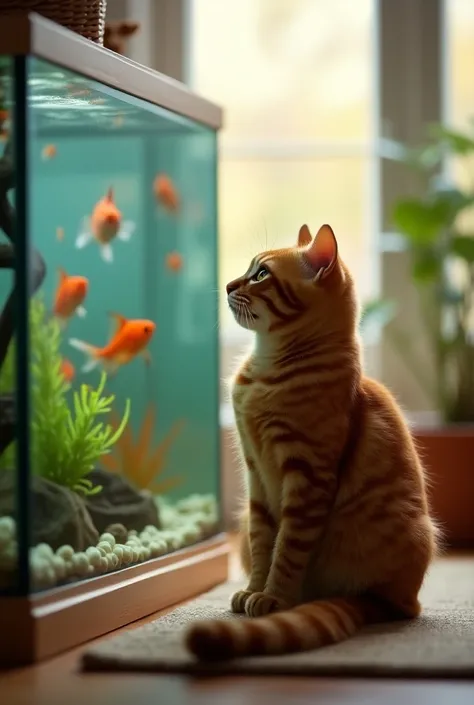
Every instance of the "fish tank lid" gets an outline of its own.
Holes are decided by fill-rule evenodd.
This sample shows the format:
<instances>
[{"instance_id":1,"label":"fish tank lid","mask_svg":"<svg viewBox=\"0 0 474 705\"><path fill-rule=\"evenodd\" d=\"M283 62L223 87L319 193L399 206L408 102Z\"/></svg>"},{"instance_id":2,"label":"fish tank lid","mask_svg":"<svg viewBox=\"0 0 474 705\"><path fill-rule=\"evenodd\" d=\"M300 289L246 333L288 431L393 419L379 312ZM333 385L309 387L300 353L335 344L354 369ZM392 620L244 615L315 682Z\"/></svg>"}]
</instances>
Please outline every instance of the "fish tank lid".
<instances>
[{"instance_id":1,"label":"fish tank lid","mask_svg":"<svg viewBox=\"0 0 474 705\"><path fill-rule=\"evenodd\" d=\"M0 23L0 56L32 55L81 74L87 77L144 100L215 129L222 128L222 109L215 104L191 92L185 85L174 79L113 52L35 13L23 13L3 16Z\"/></svg>"}]
</instances>

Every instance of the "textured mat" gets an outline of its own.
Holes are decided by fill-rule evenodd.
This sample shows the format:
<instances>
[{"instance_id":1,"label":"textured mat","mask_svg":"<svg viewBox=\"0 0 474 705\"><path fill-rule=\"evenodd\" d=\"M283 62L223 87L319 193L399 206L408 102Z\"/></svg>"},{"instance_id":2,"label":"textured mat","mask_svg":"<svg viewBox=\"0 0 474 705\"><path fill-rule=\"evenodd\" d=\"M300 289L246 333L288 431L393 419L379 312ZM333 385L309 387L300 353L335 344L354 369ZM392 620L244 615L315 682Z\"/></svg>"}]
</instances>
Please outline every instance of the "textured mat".
<instances>
[{"instance_id":1,"label":"textured mat","mask_svg":"<svg viewBox=\"0 0 474 705\"><path fill-rule=\"evenodd\" d=\"M90 670L136 671L207 674L212 673L320 675L371 675L433 677L474 677L474 559L451 558L441 560L433 566L423 588L422 600L426 610L418 620L380 625L368 628L346 642L301 654L243 659L217 665L200 664L187 654L182 644L182 631L192 620L212 617L239 619L228 611L229 597L237 584L231 583L221 586L149 624L107 639L88 649L83 656L83 669Z\"/></svg>"}]
</instances>

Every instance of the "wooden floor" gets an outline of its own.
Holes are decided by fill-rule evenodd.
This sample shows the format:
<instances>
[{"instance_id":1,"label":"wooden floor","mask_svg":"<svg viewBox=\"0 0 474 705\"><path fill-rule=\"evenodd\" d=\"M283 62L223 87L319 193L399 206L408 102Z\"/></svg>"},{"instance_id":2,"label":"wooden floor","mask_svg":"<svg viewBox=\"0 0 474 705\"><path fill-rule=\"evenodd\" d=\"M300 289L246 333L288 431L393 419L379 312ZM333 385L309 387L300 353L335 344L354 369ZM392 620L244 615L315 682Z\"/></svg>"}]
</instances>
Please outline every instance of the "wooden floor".
<instances>
[{"instance_id":1,"label":"wooden floor","mask_svg":"<svg viewBox=\"0 0 474 705\"><path fill-rule=\"evenodd\" d=\"M0 673L0 702L6 705L140 705L243 705L315 705L319 703L326 705L419 705L424 702L433 705L472 705L474 701L474 681L442 681L323 678L253 677L228 677L198 680L186 677L139 674L84 674L79 671L79 659L83 646L39 665ZM158 613L125 628L129 629L157 618ZM234 575L239 571L235 557L231 568ZM6 634L0 634L1 639L7 638Z\"/></svg>"}]
</instances>

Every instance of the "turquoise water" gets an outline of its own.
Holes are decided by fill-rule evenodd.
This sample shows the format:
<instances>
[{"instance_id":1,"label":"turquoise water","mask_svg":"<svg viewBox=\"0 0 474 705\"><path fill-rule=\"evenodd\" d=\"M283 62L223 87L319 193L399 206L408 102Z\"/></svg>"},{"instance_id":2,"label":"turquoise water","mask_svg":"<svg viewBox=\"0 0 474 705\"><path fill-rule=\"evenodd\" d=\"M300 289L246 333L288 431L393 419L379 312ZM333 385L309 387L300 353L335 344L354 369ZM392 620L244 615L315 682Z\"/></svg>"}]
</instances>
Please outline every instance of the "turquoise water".
<instances>
[{"instance_id":1,"label":"turquoise water","mask_svg":"<svg viewBox=\"0 0 474 705\"><path fill-rule=\"evenodd\" d=\"M73 394L87 384L86 394L100 385L102 365L84 372L87 356L69 342L74 338L102 348L114 335L112 311L130 319L150 319L157 327L148 345L150 364L140 355L107 375L104 394L114 394L113 410L120 418L130 403L129 427L136 446L125 455L124 445L113 446L111 454L94 462L94 467L115 475L121 471L137 492L151 491L160 516L159 526L142 540L141 556L134 555L132 562L156 557L217 531L218 519L219 468L216 219L216 133L209 128L36 59L29 59L28 134L28 214L30 247L40 254L46 266L46 276L36 296L44 304L43 334L53 315L53 305L59 282L59 267L71 276L87 277L89 287L83 303L85 317L76 312L60 330L60 356L74 367L71 389L66 393L68 407L73 413ZM134 229L128 242L116 237L110 243L114 261L105 261L100 244L93 238L80 250L77 243L83 220L111 188L123 222L133 222ZM80 568L80 562L58 545L50 547L67 564L76 561L78 569L54 581L45 574L33 580L33 589L45 589L59 583L96 575L100 570ZM152 188L156 175L166 174L179 196L180 208L176 213L158 201ZM36 444L31 440L30 474L45 476L44 465L34 454ZM140 454L137 442L151 408L154 412L150 433ZM36 404L43 406L44 398L31 392L31 423L38 417ZM31 363L35 363L37 335L30 320ZM11 275L5 271L0 292L4 300L11 285ZM181 270L170 268L167 257L174 252L181 257ZM46 477L57 484L68 484L54 468ZM33 515L30 546L38 544ZM155 461L142 472L139 465L155 454ZM124 526L128 530L136 529L139 541L146 523L142 526ZM163 494L153 487L153 482L165 482ZM85 546L73 546L74 552L87 555ZM47 558L48 551L43 547L36 556ZM82 501L84 492L69 487ZM107 570L128 566L121 561ZM167 453L158 451L169 441ZM148 556L142 548L155 547ZM31 383L36 384L32 366ZM156 465L157 476L150 475Z\"/></svg>"}]
</instances>

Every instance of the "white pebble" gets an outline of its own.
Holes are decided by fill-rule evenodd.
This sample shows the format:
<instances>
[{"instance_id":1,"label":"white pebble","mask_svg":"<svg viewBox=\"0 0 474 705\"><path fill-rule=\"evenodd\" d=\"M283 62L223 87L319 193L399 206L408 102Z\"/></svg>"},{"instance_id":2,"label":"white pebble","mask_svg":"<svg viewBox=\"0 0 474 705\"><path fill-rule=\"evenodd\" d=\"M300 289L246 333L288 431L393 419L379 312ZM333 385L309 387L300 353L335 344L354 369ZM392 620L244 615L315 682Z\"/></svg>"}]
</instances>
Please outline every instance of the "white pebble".
<instances>
[{"instance_id":1,"label":"white pebble","mask_svg":"<svg viewBox=\"0 0 474 705\"><path fill-rule=\"evenodd\" d=\"M57 581L61 581L65 579L67 572L66 566L66 562L60 556L54 555L52 559L51 564L54 570Z\"/></svg>"},{"instance_id":2,"label":"white pebble","mask_svg":"<svg viewBox=\"0 0 474 705\"><path fill-rule=\"evenodd\" d=\"M98 572L103 573L107 572L108 568L108 561L106 557L102 557L101 556L99 565L97 567Z\"/></svg>"},{"instance_id":3,"label":"white pebble","mask_svg":"<svg viewBox=\"0 0 474 705\"><path fill-rule=\"evenodd\" d=\"M175 550L180 547L179 546L179 540L176 534L171 532L170 531L166 537L166 542L169 550Z\"/></svg>"},{"instance_id":4,"label":"white pebble","mask_svg":"<svg viewBox=\"0 0 474 705\"><path fill-rule=\"evenodd\" d=\"M139 561L140 556L140 552L138 548L136 547L135 546L132 550L132 560L134 563Z\"/></svg>"},{"instance_id":5,"label":"white pebble","mask_svg":"<svg viewBox=\"0 0 474 705\"><path fill-rule=\"evenodd\" d=\"M89 563L88 558L84 552L79 552L74 555L72 561L77 575L82 576L86 575L88 571Z\"/></svg>"},{"instance_id":6,"label":"white pebble","mask_svg":"<svg viewBox=\"0 0 474 705\"><path fill-rule=\"evenodd\" d=\"M56 550L56 555L62 558L66 561L71 561L74 554L74 549L69 545L64 545L60 547Z\"/></svg>"},{"instance_id":7,"label":"white pebble","mask_svg":"<svg viewBox=\"0 0 474 705\"><path fill-rule=\"evenodd\" d=\"M193 523L196 527L201 528L207 524L208 520L208 518L204 512L197 512L193 519Z\"/></svg>"},{"instance_id":8,"label":"white pebble","mask_svg":"<svg viewBox=\"0 0 474 705\"><path fill-rule=\"evenodd\" d=\"M200 534L200 530L195 526L190 525L183 527L180 533L180 539L184 544L188 544L194 542L199 539Z\"/></svg>"},{"instance_id":9,"label":"white pebble","mask_svg":"<svg viewBox=\"0 0 474 705\"><path fill-rule=\"evenodd\" d=\"M114 547L116 542L115 538L111 533L107 532L106 532L100 536L100 542L107 542L112 548Z\"/></svg>"},{"instance_id":10,"label":"white pebble","mask_svg":"<svg viewBox=\"0 0 474 705\"><path fill-rule=\"evenodd\" d=\"M166 543L160 540L155 540L150 544L150 548L151 554L154 557L158 557L166 553L167 548Z\"/></svg>"},{"instance_id":11,"label":"white pebble","mask_svg":"<svg viewBox=\"0 0 474 705\"><path fill-rule=\"evenodd\" d=\"M113 553L116 555L120 562L121 562L124 556L124 546L120 544L118 544L113 548Z\"/></svg>"},{"instance_id":12,"label":"white pebble","mask_svg":"<svg viewBox=\"0 0 474 705\"><path fill-rule=\"evenodd\" d=\"M33 582L36 587L44 588L51 587L56 584L56 577L54 569L46 559L40 556L36 556L31 562L30 566L32 572Z\"/></svg>"},{"instance_id":13,"label":"white pebble","mask_svg":"<svg viewBox=\"0 0 474 705\"><path fill-rule=\"evenodd\" d=\"M116 568L118 564L118 560L117 556L113 553L111 553L106 556L108 570L112 570Z\"/></svg>"},{"instance_id":14,"label":"white pebble","mask_svg":"<svg viewBox=\"0 0 474 705\"><path fill-rule=\"evenodd\" d=\"M54 553L50 545L46 543L40 543L35 546L35 547L37 554L42 556L48 559L52 559Z\"/></svg>"},{"instance_id":15,"label":"white pebble","mask_svg":"<svg viewBox=\"0 0 474 705\"><path fill-rule=\"evenodd\" d=\"M97 567L100 565L100 561L102 556L99 549L91 546L87 548L85 553L88 557L89 561L92 566Z\"/></svg>"},{"instance_id":16,"label":"white pebble","mask_svg":"<svg viewBox=\"0 0 474 705\"><path fill-rule=\"evenodd\" d=\"M9 544L11 540L15 537L16 532L16 528L15 523L12 517L0 517L0 549L4 546Z\"/></svg>"},{"instance_id":17,"label":"white pebble","mask_svg":"<svg viewBox=\"0 0 474 705\"><path fill-rule=\"evenodd\" d=\"M132 562L133 558L133 551L131 547L127 545L123 547L123 564L128 565Z\"/></svg>"},{"instance_id":18,"label":"white pebble","mask_svg":"<svg viewBox=\"0 0 474 705\"><path fill-rule=\"evenodd\" d=\"M140 551L140 560L143 561L149 560L151 556L151 552L148 546L143 546Z\"/></svg>"},{"instance_id":19,"label":"white pebble","mask_svg":"<svg viewBox=\"0 0 474 705\"><path fill-rule=\"evenodd\" d=\"M102 549L106 553L111 553L112 551L112 546L106 541L100 541L97 546L98 549Z\"/></svg>"}]
</instances>

